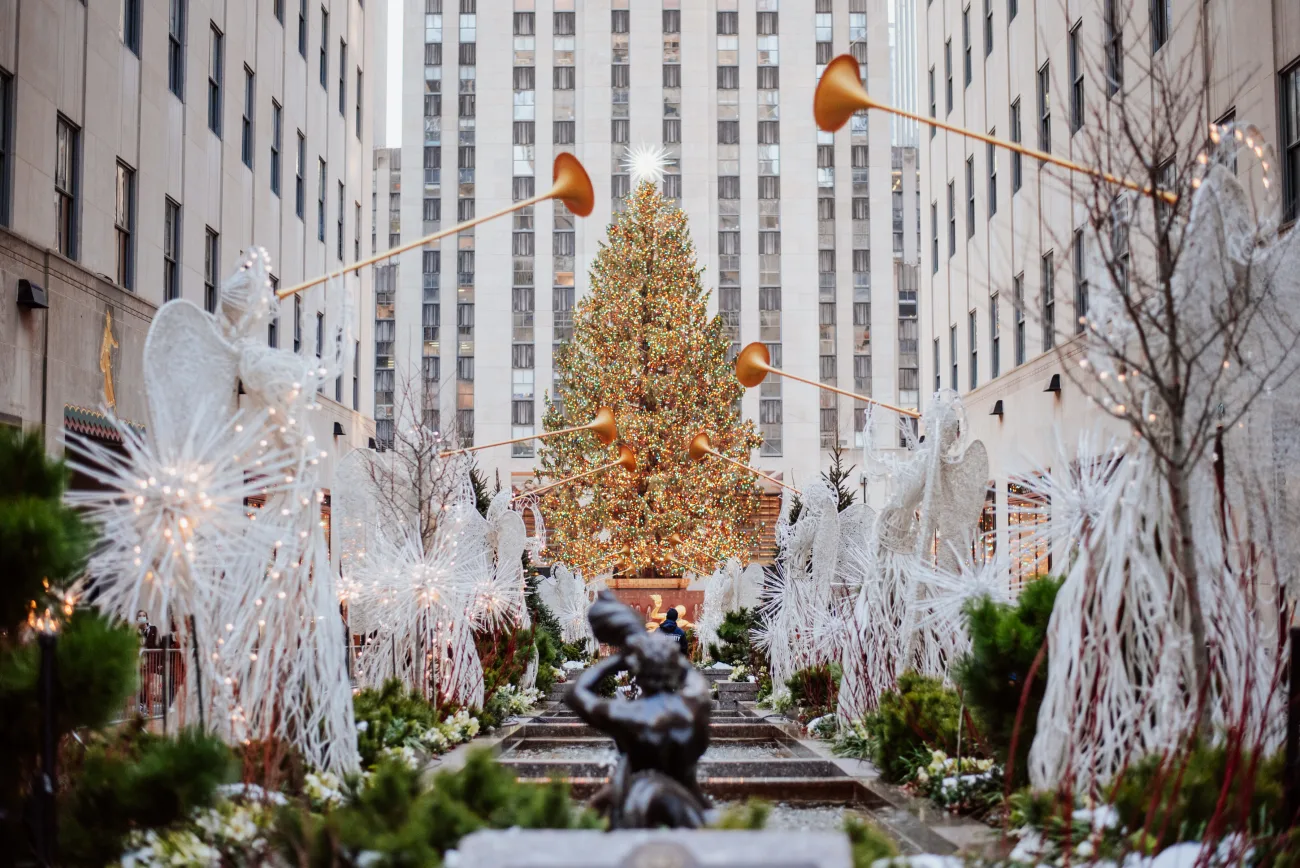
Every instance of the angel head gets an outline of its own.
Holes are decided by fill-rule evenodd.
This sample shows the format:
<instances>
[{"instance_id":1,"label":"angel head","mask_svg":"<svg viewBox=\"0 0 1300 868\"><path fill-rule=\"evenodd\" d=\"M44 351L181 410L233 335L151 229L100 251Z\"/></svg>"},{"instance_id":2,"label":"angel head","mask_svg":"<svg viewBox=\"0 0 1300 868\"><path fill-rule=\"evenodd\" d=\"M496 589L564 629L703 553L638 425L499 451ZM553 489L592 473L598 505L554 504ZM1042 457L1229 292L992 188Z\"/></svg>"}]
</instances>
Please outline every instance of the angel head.
<instances>
[{"instance_id":1,"label":"angel head","mask_svg":"<svg viewBox=\"0 0 1300 868\"><path fill-rule=\"evenodd\" d=\"M268 253L259 246L248 251L244 260L234 274L221 285L219 298L223 329L230 340L253 336L274 317L277 304L271 276L271 261Z\"/></svg>"},{"instance_id":2,"label":"angel head","mask_svg":"<svg viewBox=\"0 0 1300 868\"><path fill-rule=\"evenodd\" d=\"M925 420L927 431L931 436L940 454L945 456L953 453L959 445L964 428L960 400L955 393L949 390L941 390L935 394L929 409L925 413Z\"/></svg>"}]
</instances>

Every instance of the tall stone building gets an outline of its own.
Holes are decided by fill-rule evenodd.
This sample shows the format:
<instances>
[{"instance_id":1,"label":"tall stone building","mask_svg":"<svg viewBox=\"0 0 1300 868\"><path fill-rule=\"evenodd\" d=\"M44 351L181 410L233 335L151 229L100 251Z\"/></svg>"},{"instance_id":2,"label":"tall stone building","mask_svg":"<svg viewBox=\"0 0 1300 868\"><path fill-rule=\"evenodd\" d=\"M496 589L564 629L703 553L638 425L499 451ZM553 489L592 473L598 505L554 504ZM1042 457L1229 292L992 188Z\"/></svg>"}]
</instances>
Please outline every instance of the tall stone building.
<instances>
[{"instance_id":1,"label":"tall stone building","mask_svg":"<svg viewBox=\"0 0 1300 868\"><path fill-rule=\"evenodd\" d=\"M896 18L884 0L650 0L404 0L401 137L397 147L377 155L376 241L410 241L549 189L551 164L558 152L574 153L588 169L596 190L596 211L582 220L551 201L399 257L375 303L376 359L376 417L381 435L401 412L404 394L437 394L417 409L442 429L482 443L537 433L547 394L556 399L552 350L571 335L574 306L587 290L587 271L631 183L623 157L641 145L665 148L669 164L661 189L687 212L713 310L721 311L735 347L763 340L778 367L889 402L915 405L918 399L916 283L918 236L915 149L893 148L889 118L860 115L839 135L819 134L812 119L812 95L823 67L835 54L854 52L874 87L890 90L891 37L910 44L910 18ZM817 475L833 443L856 444L861 417L855 402L771 377L742 400L743 414L757 421L766 441L754 459L759 467L797 482ZM536 447L528 443L481 453L480 463L505 483L531 477Z\"/></svg>"},{"instance_id":2,"label":"tall stone building","mask_svg":"<svg viewBox=\"0 0 1300 868\"><path fill-rule=\"evenodd\" d=\"M110 437L99 410L111 403L127 421L146 423L141 352L149 324L160 304L178 297L213 310L219 285L253 244L269 250L277 285L291 285L367 255L371 246L362 206L370 204L372 32L362 0L123 0L113 3L54 0L0 0L0 422L45 431L49 450L58 453L62 428ZM366 446L372 432L371 365L359 363L325 391L313 425L332 458L353 446ZM319 287L284 301L267 341L276 346L320 353L337 323L326 322L325 288ZM354 302L357 359L371 356L369 271L343 281Z\"/></svg>"},{"instance_id":3,"label":"tall stone building","mask_svg":"<svg viewBox=\"0 0 1300 868\"><path fill-rule=\"evenodd\" d=\"M1025 475L1053 462L1058 429L1067 442L1082 427L1106 424L1106 419L1062 373L1061 359L1073 362L1081 351L1079 315L1086 314L1089 284L1108 276L1088 273L1093 237L1087 225L1091 184L1056 167L923 125L919 144L925 252L921 278L922 386L927 395L940 388L956 389L964 399L973 434L989 445L992 478L984 525L999 546L1010 546L1012 566L1047 563L1040 552L1020 551L1020 539L1047 514L1019 485ZM1087 143L1109 102L1124 87L1127 99L1145 99L1144 69L1153 63L1177 76L1180 69L1199 70L1203 114L1211 120L1253 121L1277 151L1284 209L1289 226L1300 213L1300 5L1290 0L1156 0L1136 5L1107 0L1064 3L1032 0L929 0L918 8L922 113L980 133L988 133L1077 161L1092 162ZM1244 156L1238 173L1249 184L1247 169Z\"/></svg>"}]
</instances>

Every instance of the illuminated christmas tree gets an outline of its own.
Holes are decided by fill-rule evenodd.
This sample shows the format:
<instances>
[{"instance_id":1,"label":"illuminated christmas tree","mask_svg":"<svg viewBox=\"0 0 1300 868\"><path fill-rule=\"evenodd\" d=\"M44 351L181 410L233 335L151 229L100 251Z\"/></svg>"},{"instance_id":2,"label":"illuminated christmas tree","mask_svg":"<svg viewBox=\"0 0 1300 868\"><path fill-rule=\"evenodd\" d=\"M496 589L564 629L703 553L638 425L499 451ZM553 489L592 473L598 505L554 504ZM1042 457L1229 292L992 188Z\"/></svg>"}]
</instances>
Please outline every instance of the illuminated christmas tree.
<instances>
[{"instance_id":1,"label":"illuminated christmas tree","mask_svg":"<svg viewBox=\"0 0 1300 868\"><path fill-rule=\"evenodd\" d=\"M752 474L712 456L693 463L687 452L692 438L703 430L720 453L744 464L761 441L752 423L741 419L737 406L743 390L727 357L729 343L718 317L710 319L685 213L663 200L652 180L642 180L628 199L626 209L611 227L591 270L591 293L576 307L573 338L556 352L561 401L550 403L543 422L548 431L588 422L603 405L614 409L620 440L606 447L590 431L548 438L540 449L541 474L556 481L614 461L620 443L636 451L637 471L613 467L544 495L549 557L591 574L608 567L626 575L680 575L683 564L705 572L728 556L746 560L757 530L752 521L760 496Z\"/></svg>"}]
</instances>

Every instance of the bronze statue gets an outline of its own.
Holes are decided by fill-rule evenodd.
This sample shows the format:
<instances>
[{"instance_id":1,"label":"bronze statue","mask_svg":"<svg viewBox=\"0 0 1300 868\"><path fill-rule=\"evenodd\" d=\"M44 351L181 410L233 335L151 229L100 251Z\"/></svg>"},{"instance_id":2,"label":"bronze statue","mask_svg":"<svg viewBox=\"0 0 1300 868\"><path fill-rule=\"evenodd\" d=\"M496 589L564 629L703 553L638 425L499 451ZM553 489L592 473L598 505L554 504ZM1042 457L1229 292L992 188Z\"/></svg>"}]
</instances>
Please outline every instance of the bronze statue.
<instances>
[{"instance_id":1,"label":"bronze statue","mask_svg":"<svg viewBox=\"0 0 1300 868\"><path fill-rule=\"evenodd\" d=\"M565 702L584 722L612 736L621 756L610 782L593 799L593 805L608 817L611 829L648 828L697 828L705 826L709 805L696 780L697 763L708 747L712 691L706 679L690 663L670 636L646 632L640 614L617 600L611 592L603 590L591 607L588 616L595 638L619 649L583 672L566 694ZM598 681L622 671L630 672L641 692L637 700L600 698L594 691Z\"/></svg>"}]
</instances>

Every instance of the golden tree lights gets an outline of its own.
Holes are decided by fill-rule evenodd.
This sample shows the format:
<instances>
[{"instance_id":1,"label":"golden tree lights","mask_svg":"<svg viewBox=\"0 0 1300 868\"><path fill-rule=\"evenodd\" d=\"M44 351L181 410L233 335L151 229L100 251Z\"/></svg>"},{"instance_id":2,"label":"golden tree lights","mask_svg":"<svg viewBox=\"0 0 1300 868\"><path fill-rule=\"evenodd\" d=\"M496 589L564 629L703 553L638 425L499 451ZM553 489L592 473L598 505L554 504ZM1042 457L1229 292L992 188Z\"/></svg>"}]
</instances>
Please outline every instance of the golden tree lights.
<instances>
[{"instance_id":1,"label":"golden tree lights","mask_svg":"<svg viewBox=\"0 0 1300 868\"><path fill-rule=\"evenodd\" d=\"M728 342L719 319L709 317L685 214L664 201L653 184L645 181L635 189L597 256L591 272L592 290L576 309L573 338L556 352L564 412L551 403L543 420L547 431L568 427L571 419L588 420L603 406L613 407L622 444L636 450L637 468L633 473L618 469L569 483L548 494L543 504L548 530L547 553L553 561L585 566L590 573L607 567L634 575L673 575L681 570L671 559L699 561L701 571L730 556L746 560L757 530L752 523L760 493L747 470L723 462L693 463L687 449L696 432L707 431L716 450L743 465L761 441L752 423L741 419L737 405L744 390L727 359ZM558 479L584 473L616 458L614 450L586 432L545 441L540 450L541 476ZM689 553L671 538L676 533L691 548Z\"/></svg>"}]
</instances>

